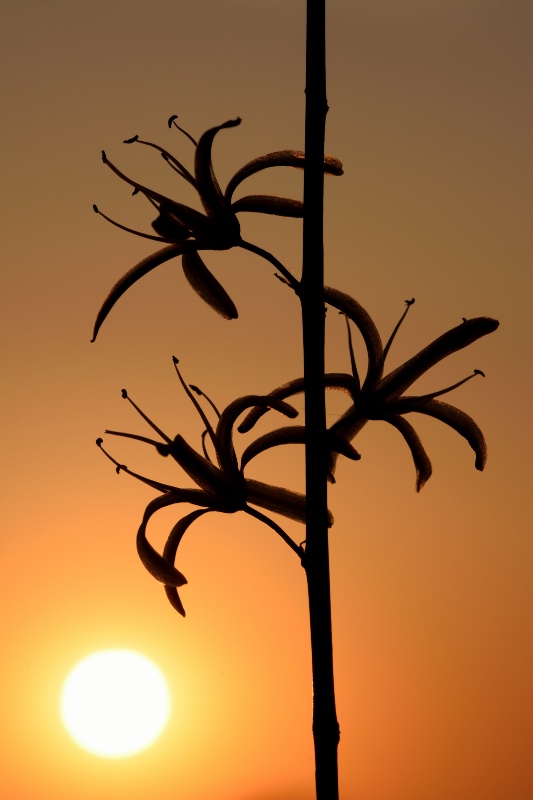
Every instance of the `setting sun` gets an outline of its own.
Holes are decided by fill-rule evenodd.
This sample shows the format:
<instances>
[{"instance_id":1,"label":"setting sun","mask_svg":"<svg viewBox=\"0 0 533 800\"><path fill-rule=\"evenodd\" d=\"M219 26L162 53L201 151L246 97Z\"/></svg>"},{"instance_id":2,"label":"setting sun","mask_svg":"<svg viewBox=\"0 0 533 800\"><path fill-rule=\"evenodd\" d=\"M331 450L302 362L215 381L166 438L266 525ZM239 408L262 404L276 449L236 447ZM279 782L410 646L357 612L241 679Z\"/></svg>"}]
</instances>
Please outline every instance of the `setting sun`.
<instances>
[{"instance_id":1,"label":"setting sun","mask_svg":"<svg viewBox=\"0 0 533 800\"><path fill-rule=\"evenodd\" d=\"M93 653L78 663L68 675L63 686L61 701L61 713L64 724L69 733L82 748L96 755L109 758L125 757L144 749L154 742L163 730L170 712L170 698L166 680L157 666L142 654L128 650L114 649Z\"/></svg>"}]
</instances>

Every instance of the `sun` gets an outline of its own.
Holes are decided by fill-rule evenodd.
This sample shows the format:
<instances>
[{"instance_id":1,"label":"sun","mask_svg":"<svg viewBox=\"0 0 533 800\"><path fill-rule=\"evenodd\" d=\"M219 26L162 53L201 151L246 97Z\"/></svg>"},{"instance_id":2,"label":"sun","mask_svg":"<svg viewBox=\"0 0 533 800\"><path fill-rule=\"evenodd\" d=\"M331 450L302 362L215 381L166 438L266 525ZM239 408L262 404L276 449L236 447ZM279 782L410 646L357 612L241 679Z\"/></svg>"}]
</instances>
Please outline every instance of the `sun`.
<instances>
[{"instance_id":1,"label":"sun","mask_svg":"<svg viewBox=\"0 0 533 800\"><path fill-rule=\"evenodd\" d=\"M108 758L119 758L131 755L146 748L156 740L164 728L169 717L171 704L169 690L163 674L155 664L140 653L123 649L110 649L93 653L82 660L71 671L64 682L61 697L61 714L64 725L71 736L82 748L96 755Z\"/></svg>"}]
</instances>

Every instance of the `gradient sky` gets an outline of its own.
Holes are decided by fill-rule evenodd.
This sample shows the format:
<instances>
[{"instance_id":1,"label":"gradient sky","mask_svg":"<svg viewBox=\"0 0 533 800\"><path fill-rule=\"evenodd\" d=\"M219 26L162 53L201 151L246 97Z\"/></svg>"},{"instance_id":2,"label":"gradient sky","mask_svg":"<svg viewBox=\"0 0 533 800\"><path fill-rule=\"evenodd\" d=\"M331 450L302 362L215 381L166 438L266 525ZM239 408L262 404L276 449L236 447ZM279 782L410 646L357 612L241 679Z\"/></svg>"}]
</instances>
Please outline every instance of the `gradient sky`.
<instances>
[{"instance_id":1,"label":"gradient sky","mask_svg":"<svg viewBox=\"0 0 533 800\"><path fill-rule=\"evenodd\" d=\"M219 134L213 152L221 183L250 158L273 150L304 147L304 0L2 0L2 330L3 412L1 751L3 798L22 800L311 800L313 793L310 658L304 573L280 539L245 517L208 515L184 541L178 565L190 581L182 593L188 617L179 617L137 559L133 537L152 490L116 473L93 444L107 427L146 433L143 423L119 395L123 386L163 428L198 445L202 428L174 375L170 356L178 355L187 381L199 384L222 407L241 394L266 391L301 374L298 308L269 266L245 252L212 254L208 263L235 300L241 317L230 323L215 316L191 291L176 261L159 268L122 298L94 344L89 343L95 313L113 282L152 249L152 243L127 235L91 213L92 202L124 224L149 230L151 210L100 162L101 148L126 172L188 203L191 196L153 151L121 144L135 133L159 142L190 164L192 146L165 122L173 112L193 135L238 115L242 126ZM381 422L366 427L357 441L361 462L341 464L329 501L336 520L331 536L334 636L342 800L532 800L531 763L531 409L531 4L525 0L328 0L328 150L343 160L346 175L326 181L326 282L359 298L387 337L409 297L417 300L389 355L391 369L466 316L489 315L501 320L500 330L437 367L419 388L438 389L480 368L487 374L454 392L452 402L473 415L487 436L490 457L484 474L474 471L471 449L454 432L429 418L415 422L434 463L434 476L417 496L410 456L398 433ZM107 647L132 647L155 659L170 680L175 708L167 731L152 749L129 759L109 762L83 752L69 739L59 720L59 692L68 670L87 653ZM297 274L300 262L301 222L248 217L242 221L247 238L268 247ZM302 450L294 447L258 459L249 474L298 489L302 484ZM107 446L127 466L182 485L185 479L138 443L107 438ZM279 169L250 180L247 191L301 194L302 174ZM328 318L328 368L348 370L349 362L342 320ZM159 546L176 517L168 513L149 534ZM286 526L297 541L304 538L300 525Z\"/></svg>"}]
</instances>

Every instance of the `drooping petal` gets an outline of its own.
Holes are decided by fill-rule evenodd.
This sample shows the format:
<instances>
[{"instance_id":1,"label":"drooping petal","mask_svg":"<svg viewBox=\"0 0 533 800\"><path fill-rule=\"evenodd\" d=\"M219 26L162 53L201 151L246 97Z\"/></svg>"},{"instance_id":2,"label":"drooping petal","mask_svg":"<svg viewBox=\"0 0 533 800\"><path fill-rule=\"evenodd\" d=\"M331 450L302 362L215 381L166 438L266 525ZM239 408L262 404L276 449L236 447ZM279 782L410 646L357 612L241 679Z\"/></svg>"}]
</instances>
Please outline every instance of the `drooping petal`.
<instances>
[{"instance_id":1,"label":"drooping petal","mask_svg":"<svg viewBox=\"0 0 533 800\"><path fill-rule=\"evenodd\" d=\"M238 489L233 480L220 469L190 446L181 435L177 435L170 446L160 446L159 452L168 447L168 454L172 456L182 468L194 481L199 487L212 495L212 501L211 506L220 510L226 510L240 507L239 498L236 493Z\"/></svg>"},{"instance_id":2,"label":"drooping petal","mask_svg":"<svg viewBox=\"0 0 533 800\"><path fill-rule=\"evenodd\" d=\"M234 213L244 212L255 212L281 216L286 217L303 218L304 207L301 201L288 198L268 195L248 195L232 203L231 208Z\"/></svg>"},{"instance_id":3,"label":"drooping petal","mask_svg":"<svg viewBox=\"0 0 533 800\"><path fill-rule=\"evenodd\" d=\"M280 399L269 396L253 395L248 395L231 402L222 413L218 422L215 436L216 440L215 445L219 462L222 469L229 472L238 471L238 466L232 440L233 432L233 427L237 419L246 409L257 406L271 408L290 418L295 418L299 413L294 407Z\"/></svg>"},{"instance_id":4,"label":"drooping petal","mask_svg":"<svg viewBox=\"0 0 533 800\"><path fill-rule=\"evenodd\" d=\"M382 379L376 388L374 399L376 406L394 399L398 397L421 376L436 364L450 355L466 347L482 337L496 330L500 323L492 318L481 317L467 320L443 334L416 355Z\"/></svg>"},{"instance_id":5,"label":"drooping petal","mask_svg":"<svg viewBox=\"0 0 533 800\"><path fill-rule=\"evenodd\" d=\"M238 126L242 120L238 119L228 121L205 132L199 139L195 154L195 177L197 189L204 208L208 216L216 216L226 212L227 208L223 195L213 171L211 154L214 137L222 129Z\"/></svg>"},{"instance_id":6,"label":"drooping petal","mask_svg":"<svg viewBox=\"0 0 533 800\"><path fill-rule=\"evenodd\" d=\"M178 491L165 494L156 498L147 505L142 522L138 530L136 541L138 554L143 564L151 575L157 580L170 586L178 587L187 583L185 576L180 572L165 558L153 548L146 538L146 528L151 517L159 510L173 504L184 502L182 494Z\"/></svg>"},{"instance_id":7,"label":"drooping petal","mask_svg":"<svg viewBox=\"0 0 533 800\"><path fill-rule=\"evenodd\" d=\"M180 244L172 244L145 258L128 271L112 288L98 313L95 324L91 342L94 342L101 326L109 313L121 296L142 277L160 265L183 253L188 245Z\"/></svg>"},{"instance_id":8,"label":"drooping petal","mask_svg":"<svg viewBox=\"0 0 533 800\"><path fill-rule=\"evenodd\" d=\"M232 196L237 186L246 178L264 169L272 167L283 166L291 167L299 169L303 169L305 165L305 155L303 151L289 150L285 150L269 153L252 160L246 164L234 174L227 186L225 196L227 201L231 201ZM336 158L327 154L324 158L324 173L330 175L343 175L342 163Z\"/></svg>"},{"instance_id":9,"label":"drooping petal","mask_svg":"<svg viewBox=\"0 0 533 800\"><path fill-rule=\"evenodd\" d=\"M243 469L253 458L271 448L286 444L305 444L305 426L287 426L269 432L259 437L246 448L241 457L241 469ZM344 455L352 460L360 460L360 454L345 439L332 434L328 430L327 437L327 443L329 449Z\"/></svg>"},{"instance_id":10,"label":"drooping petal","mask_svg":"<svg viewBox=\"0 0 533 800\"><path fill-rule=\"evenodd\" d=\"M306 500L305 495L280 487L274 486L258 481L250 479L246 479L247 502L252 504L284 516L299 522L305 523L306 515L305 516ZM330 528L333 524L333 515L328 510L328 525Z\"/></svg>"},{"instance_id":11,"label":"drooping petal","mask_svg":"<svg viewBox=\"0 0 533 800\"><path fill-rule=\"evenodd\" d=\"M383 367L382 361L383 347L380 335L372 319L366 310L353 298L345 293L330 287L325 287L324 292L326 302L346 315L356 326L359 330L365 343L368 359L367 376L362 386L368 385L380 377Z\"/></svg>"},{"instance_id":12,"label":"drooping petal","mask_svg":"<svg viewBox=\"0 0 533 800\"><path fill-rule=\"evenodd\" d=\"M354 400L357 392L357 383L350 375L343 373L329 373L325 375L325 385L326 389L335 389L346 392ZM304 378L299 378L282 385L268 394L268 397L279 399L284 399L304 392ZM265 407L256 406L247 414L243 421L238 427L239 433L248 433L257 422L269 409Z\"/></svg>"},{"instance_id":13,"label":"drooping petal","mask_svg":"<svg viewBox=\"0 0 533 800\"><path fill-rule=\"evenodd\" d=\"M487 449L484 437L479 427L469 415L453 406L443 402L432 399L423 404L418 404L412 410L415 412L425 414L441 421L449 426L466 439L474 451L476 457L475 462L475 468L480 471L484 469L487 457Z\"/></svg>"},{"instance_id":14,"label":"drooping petal","mask_svg":"<svg viewBox=\"0 0 533 800\"><path fill-rule=\"evenodd\" d=\"M225 290L206 266L197 251L193 250L183 254L182 261L183 272L188 281L197 294L216 312L226 319L235 319L239 316L235 305Z\"/></svg>"},{"instance_id":15,"label":"drooping petal","mask_svg":"<svg viewBox=\"0 0 533 800\"><path fill-rule=\"evenodd\" d=\"M210 511L210 509L200 509L191 512L177 522L171 531L165 545L163 552L163 557L169 564L173 565L175 561L177 550L183 536L194 521L204 514ZM171 604L181 615L185 617L185 611L176 587L171 585L165 585L165 592Z\"/></svg>"},{"instance_id":16,"label":"drooping petal","mask_svg":"<svg viewBox=\"0 0 533 800\"><path fill-rule=\"evenodd\" d=\"M432 474L432 467L431 462L416 432L409 422L399 415L393 414L389 414L380 418L388 422L392 425L401 433L411 452L415 466L416 472L416 491L419 492Z\"/></svg>"}]
</instances>

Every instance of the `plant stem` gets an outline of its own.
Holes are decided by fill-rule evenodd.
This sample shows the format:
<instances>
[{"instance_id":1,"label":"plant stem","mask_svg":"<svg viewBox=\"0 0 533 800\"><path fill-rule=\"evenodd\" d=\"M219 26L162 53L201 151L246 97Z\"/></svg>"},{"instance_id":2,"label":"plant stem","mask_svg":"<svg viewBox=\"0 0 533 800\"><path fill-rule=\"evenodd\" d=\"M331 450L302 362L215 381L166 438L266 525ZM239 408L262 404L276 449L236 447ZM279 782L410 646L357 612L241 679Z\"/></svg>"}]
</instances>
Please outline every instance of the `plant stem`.
<instances>
[{"instance_id":1,"label":"plant stem","mask_svg":"<svg viewBox=\"0 0 533 800\"><path fill-rule=\"evenodd\" d=\"M339 728L336 715L334 687L329 562L327 508L326 428L324 367L325 318L323 230L324 158L325 123L327 111L325 55L325 0L307 0L306 85L303 255L301 290L304 364L306 439L306 491L307 503L305 567L308 581L313 680L313 732L315 752L315 779L317 800L338 800L337 750L339 739Z\"/></svg>"}]
</instances>

